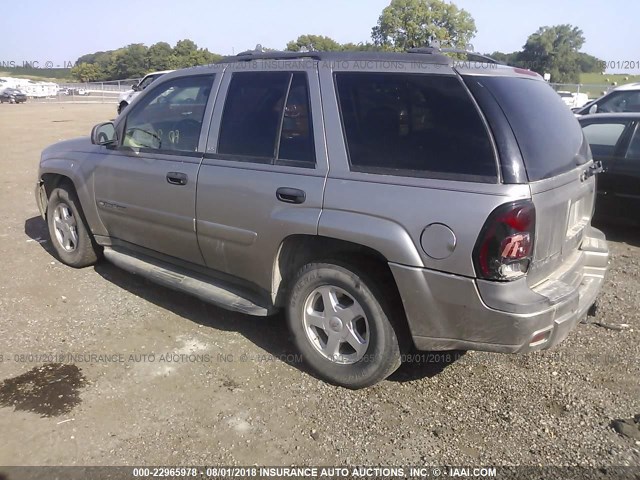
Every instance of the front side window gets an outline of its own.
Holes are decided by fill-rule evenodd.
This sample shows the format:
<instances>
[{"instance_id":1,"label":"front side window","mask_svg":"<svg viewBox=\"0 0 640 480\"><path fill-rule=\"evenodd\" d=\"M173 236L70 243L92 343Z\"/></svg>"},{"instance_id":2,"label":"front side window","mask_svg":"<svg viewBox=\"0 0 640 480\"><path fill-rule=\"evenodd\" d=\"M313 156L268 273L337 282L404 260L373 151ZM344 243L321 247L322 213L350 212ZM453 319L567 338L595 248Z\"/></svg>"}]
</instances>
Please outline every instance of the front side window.
<instances>
[{"instance_id":1,"label":"front side window","mask_svg":"<svg viewBox=\"0 0 640 480\"><path fill-rule=\"evenodd\" d=\"M441 75L380 73L337 73L335 77L343 126L352 170L372 173L439 178L449 178L453 175L456 179L493 182L497 180L497 163L490 137L476 108L461 82L456 77Z\"/></svg>"},{"instance_id":2,"label":"front side window","mask_svg":"<svg viewBox=\"0 0 640 480\"><path fill-rule=\"evenodd\" d=\"M127 117L123 142L123 146L128 147L153 149L166 151L195 152L197 149L205 108L210 94L213 81L213 75L203 75L199 76L176 78L157 87L147 94L141 102L137 104Z\"/></svg>"},{"instance_id":3,"label":"front side window","mask_svg":"<svg viewBox=\"0 0 640 480\"><path fill-rule=\"evenodd\" d=\"M274 72L244 72L233 74L227 95L220 130L218 154L246 157L256 162L269 163L292 163L293 165L306 166L315 164L315 153L306 73Z\"/></svg>"},{"instance_id":4,"label":"front side window","mask_svg":"<svg viewBox=\"0 0 640 480\"><path fill-rule=\"evenodd\" d=\"M626 123L594 123L583 127L583 131L592 151L593 155L596 159L613 156L617 144L626 127Z\"/></svg>"},{"instance_id":5,"label":"front side window","mask_svg":"<svg viewBox=\"0 0 640 480\"><path fill-rule=\"evenodd\" d=\"M633 137L631 141L627 152L625 158L630 159L636 160L640 161L640 126L638 126Z\"/></svg>"},{"instance_id":6,"label":"front side window","mask_svg":"<svg viewBox=\"0 0 640 480\"><path fill-rule=\"evenodd\" d=\"M600 102L598 104L597 113L620 112L640 112L640 90L637 91L625 91L615 92L605 98Z\"/></svg>"}]
</instances>

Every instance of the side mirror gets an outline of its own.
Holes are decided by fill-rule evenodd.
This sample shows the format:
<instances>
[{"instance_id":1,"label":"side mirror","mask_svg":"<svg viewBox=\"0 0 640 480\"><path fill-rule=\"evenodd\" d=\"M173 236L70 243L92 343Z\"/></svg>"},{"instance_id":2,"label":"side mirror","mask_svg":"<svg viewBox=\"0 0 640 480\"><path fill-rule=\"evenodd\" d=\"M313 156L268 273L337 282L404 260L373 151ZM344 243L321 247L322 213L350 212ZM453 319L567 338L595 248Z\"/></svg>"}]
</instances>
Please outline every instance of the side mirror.
<instances>
[{"instance_id":1,"label":"side mirror","mask_svg":"<svg viewBox=\"0 0 640 480\"><path fill-rule=\"evenodd\" d=\"M588 112L589 114L593 114L597 112L598 108L598 106L597 104L593 104L589 109Z\"/></svg>"},{"instance_id":2,"label":"side mirror","mask_svg":"<svg viewBox=\"0 0 640 480\"><path fill-rule=\"evenodd\" d=\"M135 91L139 91L140 89L139 84L136 84L132 86L132 90Z\"/></svg>"},{"instance_id":3,"label":"side mirror","mask_svg":"<svg viewBox=\"0 0 640 480\"><path fill-rule=\"evenodd\" d=\"M107 145L111 144L115 142L116 138L115 125L111 122L106 122L97 125L93 127L91 134L91 140L92 144L99 145Z\"/></svg>"}]
</instances>

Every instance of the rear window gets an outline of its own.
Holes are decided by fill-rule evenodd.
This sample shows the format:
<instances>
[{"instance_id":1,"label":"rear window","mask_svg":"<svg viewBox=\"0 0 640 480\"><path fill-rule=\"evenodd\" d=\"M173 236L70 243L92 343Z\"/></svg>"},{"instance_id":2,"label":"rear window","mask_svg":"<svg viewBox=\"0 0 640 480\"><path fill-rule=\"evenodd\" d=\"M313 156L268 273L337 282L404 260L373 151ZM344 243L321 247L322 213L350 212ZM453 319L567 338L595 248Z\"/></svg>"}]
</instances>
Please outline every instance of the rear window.
<instances>
[{"instance_id":1,"label":"rear window","mask_svg":"<svg viewBox=\"0 0 640 480\"><path fill-rule=\"evenodd\" d=\"M492 182L497 181L497 163L490 136L470 95L458 77L441 75L383 73L336 73L335 78L345 137L352 171L393 175L438 178L452 178L457 180Z\"/></svg>"},{"instance_id":2,"label":"rear window","mask_svg":"<svg viewBox=\"0 0 640 480\"><path fill-rule=\"evenodd\" d=\"M515 135L523 157L529 181L535 181L544 179L569 171L577 166L576 156L580 152L583 141L583 134L580 126L574 115L554 90L543 81L518 77L485 77L467 76L465 82L475 82L487 88L497 100L508 119Z\"/></svg>"}]
</instances>

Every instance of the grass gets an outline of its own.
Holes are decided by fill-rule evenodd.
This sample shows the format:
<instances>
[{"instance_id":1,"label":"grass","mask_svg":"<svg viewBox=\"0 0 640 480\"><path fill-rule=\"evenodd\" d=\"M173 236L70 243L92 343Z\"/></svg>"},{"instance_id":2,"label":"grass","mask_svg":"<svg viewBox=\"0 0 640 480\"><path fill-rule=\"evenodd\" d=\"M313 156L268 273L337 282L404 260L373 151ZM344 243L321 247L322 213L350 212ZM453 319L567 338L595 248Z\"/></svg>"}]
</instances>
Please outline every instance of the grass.
<instances>
[{"instance_id":1,"label":"grass","mask_svg":"<svg viewBox=\"0 0 640 480\"><path fill-rule=\"evenodd\" d=\"M617 74L583 73L580 77L580 86L579 91L583 93L587 93L590 99L594 99L602 96L605 92L611 88L629 83L640 82L640 75ZM562 85L557 89L573 92L577 91L578 87L574 85Z\"/></svg>"},{"instance_id":2,"label":"grass","mask_svg":"<svg viewBox=\"0 0 640 480\"><path fill-rule=\"evenodd\" d=\"M597 98L610 88L628 83L640 82L640 75L587 73L583 73L580 77L580 92L587 93L590 98ZM18 67L13 68L9 71L0 71L0 77L10 77L26 79L37 81L46 81L59 83L71 81L70 69L60 68L30 68ZM571 85L563 85L558 89L573 92L578 90L577 86Z\"/></svg>"},{"instance_id":3,"label":"grass","mask_svg":"<svg viewBox=\"0 0 640 480\"><path fill-rule=\"evenodd\" d=\"M0 77L9 77L25 79L37 81L60 82L67 82L72 79L69 69L57 68L48 69L44 68L39 69L35 68L28 68L16 67L9 70L0 70Z\"/></svg>"}]
</instances>

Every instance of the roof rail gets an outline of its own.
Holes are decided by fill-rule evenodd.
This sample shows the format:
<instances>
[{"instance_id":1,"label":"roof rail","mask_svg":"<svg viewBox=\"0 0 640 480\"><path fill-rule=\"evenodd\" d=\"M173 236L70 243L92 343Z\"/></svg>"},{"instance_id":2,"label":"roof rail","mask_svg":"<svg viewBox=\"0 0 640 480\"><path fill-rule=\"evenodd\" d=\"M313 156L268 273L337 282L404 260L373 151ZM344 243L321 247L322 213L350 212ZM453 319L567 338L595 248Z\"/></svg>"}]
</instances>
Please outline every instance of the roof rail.
<instances>
[{"instance_id":1,"label":"roof rail","mask_svg":"<svg viewBox=\"0 0 640 480\"><path fill-rule=\"evenodd\" d=\"M357 51L336 52L330 51L311 51L303 52L281 51L260 51L259 49L242 52L236 55L225 57L216 63L235 63L256 61L283 60L296 60L335 61L367 61L371 60L376 61L407 61L408 54L404 52ZM418 59L422 62L445 65L452 65L452 58L442 54L436 49L429 47L413 49L412 53L418 57L423 56ZM411 61L416 60L412 58Z\"/></svg>"},{"instance_id":2,"label":"roof rail","mask_svg":"<svg viewBox=\"0 0 640 480\"><path fill-rule=\"evenodd\" d=\"M490 57L474 52L462 49L452 48L442 48L436 45L435 46L417 47L408 49L407 52L409 53L432 54L436 54L440 53L444 54L449 53L454 53L466 55L469 61L479 61L484 63L501 64L498 61Z\"/></svg>"},{"instance_id":3,"label":"roof rail","mask_svg":"<svg viewBox=\"0 0 640 480\"><path fill-rule=\"evenodd\" d=\"M478 53L462 49L450 48L441 48L439 52L446 53L454 53L466 55L469 61L479 61L476 59L480 59L480 62L486 63L497 64L501 64L498 61L488 56Z\"/></svg>"},{"instance_id":4,"label":"roof rail","mask_svg":"<svg viewBox=\"0 0 640 480\"><path fill-rule=\"evenodd\" d=\"M220 63L231 62L246 62L254 60L283 60L301 58L310 58L320 60L320 53L316 51L303 52L281 51L249 50L248 50L231 57L226 57L221 60Z\"/></svg>"},{"instance_id":5,"label":"roof rail","mask_svg":"<svg viewBox=\"0 0 640 480\"><path fill-rule=\"evenodd\" d=\"M407 50L407 53L431 54L439 53L441 52L440 48L428 46L430 47L419 47L411 48Z\"/></svg>"},{"instance_id":6,"label":"roof rail","mask_svg":"<svg viewBox=\"0 0 640 480\"><path fill-rule=\"evenodd\" d=\"M239 53L235 56L253 55L251 54L263 53L266 51L261 44L257 44L255 48L252 50L247 50Z\"/></svg>"}]
</instances>

